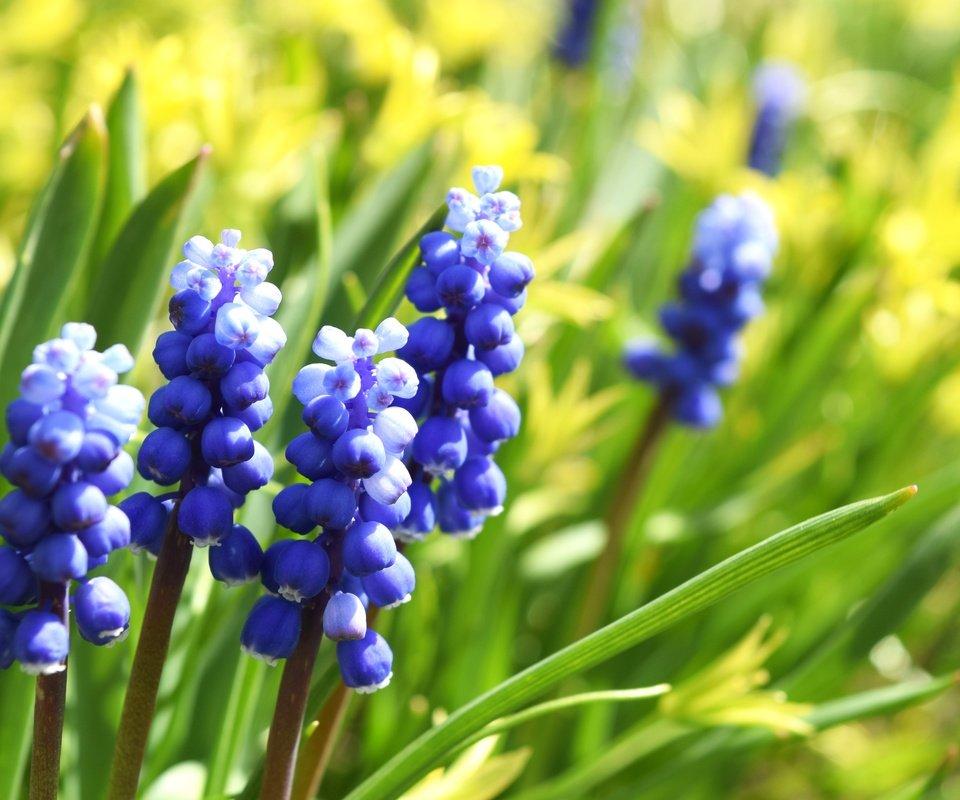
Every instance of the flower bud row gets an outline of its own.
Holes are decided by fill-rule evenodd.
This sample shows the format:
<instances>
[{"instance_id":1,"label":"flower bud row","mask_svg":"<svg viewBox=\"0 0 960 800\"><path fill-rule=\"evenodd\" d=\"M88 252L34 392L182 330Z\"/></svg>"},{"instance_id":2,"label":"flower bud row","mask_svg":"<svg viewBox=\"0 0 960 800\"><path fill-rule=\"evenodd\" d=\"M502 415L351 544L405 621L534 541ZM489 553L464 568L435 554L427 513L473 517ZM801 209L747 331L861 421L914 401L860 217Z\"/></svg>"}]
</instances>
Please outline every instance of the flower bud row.
<instances>
[{"instance_id":1,"label":"flower bud row","mask_svg":"<svg viewBox=\"0 0 960 800\"><path fill-rule=\"evenodd\" d=\"M248 493L266 485L273 476L273 458L252 435L268 421L274 411L264 370L286 343L286 335L273 317L281 301L280 289L265 280L273 265L273 255L266 249L239 249L240 231L224 230L218 244L196 235L183 246L184 260L173 269L171 283L176 292L169 302L169 317L174 329L159 335L152 356L168 383L152 394L146 413L156 428L147 435L138 453L137 468L143 477L163 486L179 485L179 490L156 497L146 492L131 495L121 505L131 518L133 546L157 555L175 507L177 528L198 547L211 547L209 562L214 577L231 586L255 580L263 552L250 530L234 523L234 511L242 505Z\"/></svg>"},{"instance_id":2,"label":"flower bud row","mask_svg":"<svg viewBox=\"0 0 960 800\"><path fill-rule=\"evenodd\" d=\"M697 219L691 262L679 278L680 300L661 307L660 322L677 347L673 354L666 354L655 341L636 340L626 345L625 366L636 378L653 383L668 403L673 417L680 423L695 427L712 427L720 421L723 411L716 388L730 385L737 381L742 354L739 332L748 321L765 309L760 290L769 275L778 245L777 234L769 207L755 194L745 193L739 196L721 195Z\"/></svg>"},{"instance_id":3,"label":"flower bud row","mask_svg":"<svg viewBox=\"0 0 960 800\"><path fill-rule=\"evenodd\" d=\"M412 272L406 286L406 297L423 313L443 312L443 316L425 316L410 326L409 342L397 353L416 369L421 381L418 395L403 404L415 418L423 420L410 452L417 480L410 489L411 512L394 530L399 539L420 540L438 526L443 533L472 537L479 532L486 517L501 512L506 493L506 480L493 458L501 442L518 434L521 413L514 399L493 384L495 377L517 369L525 352L512 318L523 307L534 269L528 256L506 250L510 234L521 226L519 199L512 192L498 191L503 175L499 167L475 167L472 177L479 196L457 187L447 194L449 213L445 225L461 237L445 232L431 232L420 240L421 264Z\"/></svg>"},{"instance_id":4,"label":"flower bud row","mask_svg":"<svg viewBox=\"0 0 960 800\"><path fill-rule=\"evenodd\" d=\"M134 388L118 384L118 374L131 370L134 360L124 345L114 345L102 353L95 351L96 331L86 323L67 323L60 337L35 347L32 363L21 373L20 396L6 408L6 425L10 440L0 455L0 472L16 488L0 500L0 534L7 545L0 547L0 668L8 668L16 659L25 671L39 675L62 671L69 648L69 631L52 608L52 591L44 591L45 584L69 588L71 581L79 582L71 600L80 636L95 645L110 645L125 637L129 625L130 605L122 590L106 576L88 577L88 573L105 563L109 554L131 542L131 523L125 513L106 499L127 487L135 472L132 458L122 449L136 430L144 409L144 397Z\"/></svg>"},{"instance_id":5,"label":"flower bud row","mask_svg":"<svg viewBox=\"0 0 960 800\"><path fill-rule=\"evenodd\" d=\"M270 595L261 598L251 611L241 635L243 651L272 664L293 654L301 634L301 607L325 601L323 633L337 643L337 655L345 684L362 693L386 687L392 675L392 652L384 639L366 625L368 604L388 609L409 601L415 582L413 567L398 549L390 530L409 514L411 477L402 457L418 431L411 413L393 403L414 398L418 390L418 374L403 360L386 356L375 363L373 357L403 347L408 337L406 328L390 317L373 330L360 329L351 337L335 327L323 326L314 341L314 353L334 364L311 364L299 370L292 391L303 406L302 418L308 430L289 443L285 457L309 483L295 483L282 489L272 504L277 523L304 538L279 540L266 550L260 569L260 580Z\"/></svg>"}]
</instances>

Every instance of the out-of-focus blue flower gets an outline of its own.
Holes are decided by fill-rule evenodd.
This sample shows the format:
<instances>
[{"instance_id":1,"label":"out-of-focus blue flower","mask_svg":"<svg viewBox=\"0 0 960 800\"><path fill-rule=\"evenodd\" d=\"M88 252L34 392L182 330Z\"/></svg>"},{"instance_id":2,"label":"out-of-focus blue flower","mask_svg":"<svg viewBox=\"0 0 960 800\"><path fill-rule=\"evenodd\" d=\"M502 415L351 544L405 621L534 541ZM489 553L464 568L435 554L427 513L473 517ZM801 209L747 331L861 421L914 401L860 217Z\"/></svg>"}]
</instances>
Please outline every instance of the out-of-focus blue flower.
<instances>
[{"instance_id":1,"label":"out-of-focus blue flower","mask_svg":"<svg viewBox=\"0 0 960 800\"><path fill-rule=\"evenodd\" d=\"M677 422L694 427L712 427L720 421L723 410L715 387L729 385L736 380L741 354L739 331L751 319L764 310L760 290L770 271L778 243L772 212L759 197L749 192L739 196L721 195L698 218L690 263L679 279L680 299L662 307L660 317L663 327L677 345L673 355L664 352L656 342L636 339L627 345L624 355L625 366L636 378L656 385Z\"/></svg>"},{"instance_id":2,"label":"out-of-focus blue flower","mask_svg":"<svg viewBox=\"0 0 960 800\"><path fill-rule=\"evenodd\" d=\"M758 67L753 78L753 88L756 105L756 115L747 159L750 167L772 177L780 172L783 154L794 121L802 112L806 101L807 87L805 80L793 64L782 61L769 61Z\"/></svg>"},{"instance_id":3,"label":"out-of-focus blue flower","mask_svg":"<svg viewBox=\"0 0 960 800\"><path fill-rule=\"evenodd\" d=\"M60 337L36 346L32 363L21 373L21 397L10 404L5 414L10 440L0 465L4 477L17 487L0 501L0 534L7 544L0 548L0 605L18 609L18 613L0 609L4 630L0 632L0 669L10 665L14 657L28 673L47 674L61 670L68 651L68 632L62 621L51 612L53 591L44 590L40 583L68 586L72 580L80 582L74 600L80 635L96 644L109 644L124 636L129 619L129 606L121 588L105 578L86 579L88 571L103 563L112 551L130 545L130 522L122 509L109 504L107 497L124 490L134 475L132 459L122 449L136 430L146 403L137 389L118 384L118 375L133 368L133 359L125 347L115 344L102 353L95 351L96 331L86 323L68 323L62 328ZM114 613L106 626L107 605Z\"/></svg>"},{"instance_id":4,"label":"out-of-focus blue flower","mask_svg":"<svg viewBox=\"0 0 960 800\"><path fill-rule=\"evenodd\" d=\"M599 0L568 0L566 7L566 14L563 25L558 32L553 50L555 57L568 66L575 68L584 64L588 59L600 4Z\"/></svg>"}]
</instances>

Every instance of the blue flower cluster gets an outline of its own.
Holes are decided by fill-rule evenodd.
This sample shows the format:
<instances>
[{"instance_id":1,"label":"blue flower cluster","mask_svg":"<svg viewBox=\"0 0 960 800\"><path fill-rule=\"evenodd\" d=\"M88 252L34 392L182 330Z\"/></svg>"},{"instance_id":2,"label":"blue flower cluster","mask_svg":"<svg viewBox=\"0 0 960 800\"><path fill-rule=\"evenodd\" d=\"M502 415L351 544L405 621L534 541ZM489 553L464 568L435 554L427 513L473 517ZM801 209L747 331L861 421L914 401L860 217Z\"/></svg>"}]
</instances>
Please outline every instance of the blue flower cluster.
<instances>
[{"instance_id":1,"label":"blue flower cluster","mask_svg":"<svg viewBox=\"0 0 960 800\"><path fill-rule=\"evenodd\" d=\"M177 528L199 547L212 546L209 562L213 576L231 586L256 579L262 551L250 530L234 523L234 510L243 504L246 494L267 484L273 475L273 458L252 434L266 423L273 413L268 380L263 371L285 344L287 336L272 317L281 303L280 289L265 280L274 263L271 252L264 249L244 250L237 247L240 231L224 230L219 245L201 236L192 237L183 247L185 259L173 269L171 283L177 291L169 302L169 316L175 330L159 335L152 356L168 382L151 396L147 412L156 429L147 435L138 453L137 468L143 477L164 486L180 483L179 491L155 497L145 492L134 494L120 504L131 520L133 547L158 555L175 503L177 507Z\"/></svg>"},{"instance_id":2,"label":"blue flower cluster","mask_svg":"<svg viewBox=\"0 0 960 800\"><path fill-rule=\"evenodd\" d=\"M563 26L559 31L553 50L556 57L569 66L575 68L586 62L590 54L590 48L600 4L597 0L569 0L567 4L566 16Z\"/></svg>"},{"instance_id":3,"label":"blue flower cluster","mask_svg":"<svg viewBox=\"0 0 960 800\"><path fill-rule=\"evenodd\" d=\"M359 692L372 692L387 685L392 675L392 653L386 641L366 625L366 606L391 608L408 601L415 584L414 568L397 547L390 530L410 513L410 475L402 457L418 431L413 415L393 401L416 397L419 379L414 369L399 358L387 357L373 363L376 355L402 348L409 336L405 327L390 317L373 330L361 329L352 337L329 325L322 328L314 341L313 352L336 365L310 364L299 370L292 391L304 407L302 417L309 430L295 438L286 449L286 458L309 483L296 483L282 489L272 506L279 525L308 538L280 540L266 549L260 571L262 583L271 594L260 599L250 613L241 635L243 651L272 664L292 654L301 636L301 608L324 602L323 633L337 643L337 655L344 683Z\"/></svg>"},{"instance_id":4,"label":"blue flower cluster","mask_svg":"<svg viewBox=\"0 0 960 800\"><path fill-rule=\"evenodd\" d=\"M80 583L73 596L73 610L81 637L96 645L110 645L123 638L129 626L130 606L122 590L106 576L87 578L88 572L105 563L111 551L129 545L132 530L126 514L106 499L127 487L135 472L132 458L122 449L136 430L146 403L138 390L117 383L119 374L132 369L133 359L125 346L116 344L102 353L95 351L96 331L86 323L67 323L58 338L35 347L32 363L21 373L20 396L6 408L6 424L10 439L0 455L0 473L17 488L0 500L0 533L8 546L0 547L0 607L0 634L0 668L7 668L16 660L27 673L50 674L63 670L69 647L68 629L51 607L54 594L64 598L71 580Z\"/></svg>"},{"instance_id":5,"label":"blue flower cluster","mask_svg":"<svg viewBox=\"0 0 960 800\"><path fill-rule=\"evenodd\" d=\"M754 74L753 87L757 110L748 156L748 163L750 167L772 177L780 172L783 154L793 122L802 111L806 98L806 83L795 67L791 63L770 61L760 66Z\"/></svg>"},{"instance_id":6,"label":"blue flower cluster","mask_svg":"<svg viewBox=\"0 0 960 800\"><path fill-rule=\"evenodd\" d=\"M492 458L502 441L518 434L521 412L510 395L494 386L494 377L517 369L525 350L515 330L513 316L523 307L534 269L529 257L505 250L511 233L521 227L519 198L509 191L498 191L504 173L500 167L474 167L473 178L479 197L461 188L451 189L447 196L449 212L445 225L462 237L441 231L427 234L420 241L422 264L411 273L406 288L407 296L420 312L444 311L444 317L425 316L410 326L408 343L397 353L417 370L421 380L418 395L402 403L417 419L424 419L412 447L413 470L418 479L410 489L412 511L394 530L398 538L417 541L432 531L436 524L445 533L463 536L477 535L486 516L501 512L507 488L504 476ZM431 486L435 478L440 478L435 491Z\"/></svg>"},{"instance_id":7,"label":"blue flower cluster","mask_svg":"<svg viewBox=\"0 0 960 800\"><path fill-rule=\"evenodd\" d=\"M722 418L722 406L715 387L729 386L738 378L741 350L738 333L745 323L762 312L764 307L760 291L770 272L778 241L772 213L762 199L750 192L739 196L721 195L697 219L691 262L679 279L680 301L667 304L661 309L660 320L668 335L676 342L677 350L672 356L664 353L655 342L639 339L628 344L625 355L626 366L633 375L656 386L678 422L695 427L713 427Z\"/></svg>"}]
</instances>

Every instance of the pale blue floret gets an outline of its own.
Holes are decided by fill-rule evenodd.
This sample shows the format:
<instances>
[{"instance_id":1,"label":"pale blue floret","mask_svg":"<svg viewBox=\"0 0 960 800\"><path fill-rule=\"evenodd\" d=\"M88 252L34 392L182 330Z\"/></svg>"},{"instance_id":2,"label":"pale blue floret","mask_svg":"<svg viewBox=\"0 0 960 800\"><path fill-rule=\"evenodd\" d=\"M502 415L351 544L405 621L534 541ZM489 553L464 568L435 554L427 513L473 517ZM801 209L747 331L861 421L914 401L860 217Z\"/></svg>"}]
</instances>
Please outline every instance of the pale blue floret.
<instances>
[{"instance_id":1,"label":"pale blue floret","mask_svg":"<svg viewBox=\"0 0 960 800\"><path fill-rule=\"evenodd\" d=\"M476 190L482 195L494 192L498 189L503 180L504 174L502 167L495 165L488 166L476 166L472 168L471 174Z\"/></svg>"},{"instance_id":2,"label":"pale blue floret","mask_svg":"<svg viewBox=\"0 0 960 800\"><path fill-rule=\"evenodd\" d=\"M236 303L226 303L217 312L214 331L217 341L221 344L232 349L246 349L254 343L259 333L260 324L254 311L249 307Z\"/></svg>"}]
</instances>

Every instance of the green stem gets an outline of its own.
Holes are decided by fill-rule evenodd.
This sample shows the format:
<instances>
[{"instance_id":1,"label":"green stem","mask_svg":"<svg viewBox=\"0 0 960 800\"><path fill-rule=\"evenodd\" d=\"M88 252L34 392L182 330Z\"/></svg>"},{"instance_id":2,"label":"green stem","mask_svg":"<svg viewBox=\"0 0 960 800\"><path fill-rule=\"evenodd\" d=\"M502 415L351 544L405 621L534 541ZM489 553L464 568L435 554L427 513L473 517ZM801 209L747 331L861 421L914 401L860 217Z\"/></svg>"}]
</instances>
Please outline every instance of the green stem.
<instances>
[{"instance_id":1,"label":"green stem","mask_svg":"<svg viewBox=\"0 0 960 800\"><path fill-rule=\"evenodd\" d=\"M606 521L608 536L607 545L593 566L585 591L580 595L583 599L574 638L579 639L593 631L602 621L618 564L621 560L624 544L631 519L664 433L669 423L670 404L662 394L654 405L621 473L620 480L608 506Z\"/></svg>"},{"instance_id":2,"label":"green stem","mask_svg":"<svg viewBox=\"0 0 960 800\"><path fill-rule=\"evenodd\" d=\"M142 629L134 659L118 731L107 797L111 800L133 800L136 794L157 698L161 675L168 651L175 614L190 565L193 548L191 540L179 531L176 524L179 505L172 512L170 521L154 571Z\"/></svg>"},{"instance_id":3,"label":"green stem","mask_svg":"<svg viewBox=\"0 0 960 800\"><path fill-rule=\"evenodd\" d=\"M310 688L313 669L323 634L323 613L329 596L325 593L314 605L303 609L301 635L295 651L285 663L269 734L260 794L261 800L289 800L292 791L297 755Z\"/></svg>"},{"instance_id":4,"label":"green stem","mask_svg":"<svg viewBox=\"0 0 960 800\"><path fill-rule=\"evenodd\" d=\"M31 760L29 800L58 800L60 761L67 682L67 665L64 661L64 668L57 673L37 676L34 718L34 734ZM40 589L40 608L49 603L51 612L60 618L65 626L69 626L68 609L68 587L66 583L54 583L42 582Z\"/></svg>"},{"instance_id":5,"label":"green stem","mask_svg":"<svg viewBox=\"0 0 960 800\"><path fill-rule=\"evenodd\" d=\"M661 696L671 690L670 684L660 684L653 686L636 689L596 691L566 696L541 703L491 723L461 743L459 748L465 748L489 736L498 734L529 721L558 711L577 706L601 702L618 702L648 699Z\"/></svg>"}]
</instances>

